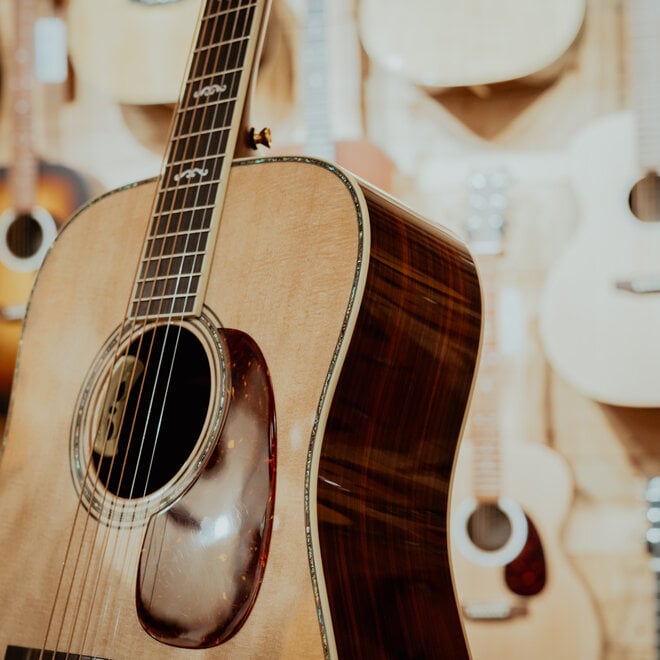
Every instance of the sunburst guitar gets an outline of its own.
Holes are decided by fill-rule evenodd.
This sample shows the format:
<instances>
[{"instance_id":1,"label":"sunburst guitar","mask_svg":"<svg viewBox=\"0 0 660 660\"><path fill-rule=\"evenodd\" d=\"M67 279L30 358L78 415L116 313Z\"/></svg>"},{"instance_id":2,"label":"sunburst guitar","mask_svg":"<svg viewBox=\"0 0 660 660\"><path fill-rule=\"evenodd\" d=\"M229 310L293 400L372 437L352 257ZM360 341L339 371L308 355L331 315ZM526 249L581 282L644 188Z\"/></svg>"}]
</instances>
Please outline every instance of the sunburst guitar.
<instances>
[{"instance_id":1,"label":"sunburst guitar","mask_svg":"<svg viewBox=\"0 0 660 660\"><path fill-rule=\"evenodd\" d=\"M474 394L467 419L466 433L459 451L452 492L451 525L451 556L459 604L462 612L468 643L474 659L507 658L511 660L573 658L597 660L601 652L600 626L589 593L568 560L560 538L572 497L572 482L567 465L559 455L543 445L518 438L503 438L500 429L500 352L497 332L501 298L498 283L503 263L507 173L498 169L491 171L476 171L470 178L468 233L482 276L485 310L484 342ZM507 310L508 323L513 323L514 305Z\"/></svg>"},{"instance_id":2,"label":"sunburst guitar","mask_svg":"<svg viewBox=\"0 0 660 660\"><path fill-rule=\"evenodd\" d=\"M0 470L1 593L12 597L0 620L0 652L13 659L64 654L80 658L335 658L468 657L453 589L446 534L449 482L471 387L481 334L481 294L475 266L464 243L331 164L305 157L267 157L251 148L269 139L247 123L246 106L269 6L263 0L206 0L202 7L190 63L160 177L104 195L75 215L58 235L39 272L25 321Z\"/></svg>"},{"instance_id":3,"label":"sunburst guitar","mask_svg":"<svg viewBox=\"0 0 660 660\"><path fill-rule=\"evenodd\" d=\"M0 406L5 407L10 392L22 322L35 275L60 226L89 196L88 185L81 175L64 165L42 162L34 151L32 99L33 82L32 59L34 13L31 0L17 0L12 4L14 29L11 49L6 49L9 99L7 104L12 132L11 162L8 167L0 169Z\"/></svg>"}]
</instances>

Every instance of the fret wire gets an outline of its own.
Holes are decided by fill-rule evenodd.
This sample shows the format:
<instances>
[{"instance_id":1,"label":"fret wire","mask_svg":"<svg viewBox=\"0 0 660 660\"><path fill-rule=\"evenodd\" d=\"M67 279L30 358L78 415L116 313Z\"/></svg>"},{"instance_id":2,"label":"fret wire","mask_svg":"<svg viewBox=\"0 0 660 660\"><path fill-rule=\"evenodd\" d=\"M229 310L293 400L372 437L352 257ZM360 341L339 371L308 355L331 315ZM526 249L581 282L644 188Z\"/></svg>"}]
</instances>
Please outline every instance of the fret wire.
<instances>
[{"instance_id":1,"label":"fret wire","mask_svg":"<svg viewBox=\"0 0 660 660\"><path fill-rule=\"evenodd\" d=\"M194 256L184 256L161 258L143 262L140 271L140 277L158 277L169 274L173 268L177 273L182 272L201 272L204 259L203 255L198 254ZM186 266L184 270L184 263Z\"/></svg>"},{"instance_id":2,"label":"fret wire","mask_svg":"<svg viewBox=\"0 0 660 660\"><path fill-rule=\"evenodd\" d=\"M173 138L172 139L172 143L176 143L182 140L187 140L193 137L198 137L211 136L220 131L227 131L232 127L227 125L210 128L205 128L199 131L192 131L189 133L182 133ZM233 99L230 101L218 101L208 105L221 105L224 103L230 103L235 101L237 99Z\"/></svg>"},{"instance_id":3,"label":"fret wire","mask_svg":"<svg viewBox=\"0 0 660 660\"><path fill-rule=\"evenodd\" d=\"M199 250L197 251L190 251L174 253L171 253L165 256L161 255L156 256L148 257L143 260L143 263L154 261L163 261L167 259L174 258L181 258L199 256L205 256L206 253L205 250Z\"/></svg>"},{"instance_id":4,"label":"fret wire","mask_svg":"<svg viewBox=\"0 0 660 660\"><path fill-rule=\"evenodd\" d=\"M169 159L166 166L166 170L176 169L180 165L198 163L213 163L222 159L226 154L227 144L230 134L230 130L224 129L208 132L199 132L195 130L190 133L188 139L177 142L173 141ZM217 182L221 181L218 175Z\"/></svg>"},{"instance_id":5,"label":"fret wire","mask_svg":"<svg viewBox=\"0 0 660 660\"><path fill-rule=\"evenodd\" d=\"M230 39L225 40L220 44L210 44L196 48L194 52L197 53L202 53L209 50L227 45L231 46L237 43L249 40L249 34L244 35Z\"/></svg>"},{"instance_id":6,"label":"fret wire","mask_svg":"<svg viewBox=\"0 0 660 660\"><path fill-rule=\"evenodd\" d=\"M207 198L202 205L202 195L197 195L192 199L193 195L191 189L168 191L163 192L161 198L165 202L176 202L181 205L173 209L170 204L166 213L181 214L196 212L203 213L215 208L215 193L217 189L215 185L208 186L208 189L203 196ZM165 212L160 204L157 213L158 217L162 221ZM182 215L178 215L176 218L181 219ZM213 199L209 198L213 195Z\"/></svg>"},{"instance_id":7,"label":"fret wire","mask_svg":"<svg viewBox=\"0 0 660 660\"><path fill-rule=\"evenodd\" d=\"M180 174L191 166L196 166L209 171L203 174L203 178L190 178L180 181L165 182L167 187L171 183L201 183L201 184L213 181L217 184L220 180L220 172L222 168L221 158L224 154L224 152L217 154L194 154L175 160L168 162L164 172L164 176L172 175L172 179L176 174ZM217 170L217 172L212 172L212 170Z\"/></svg>"},{"instance_id":8,"label":"fret wire","mask_svg":"<svg viewBox=\"0 0 660 660\"><path fill-rule=\"evenodd\" d=\"M204 233L208 234L210 228L199 228L197 229L188 229L181 231L177 231L161 233L149 234L149 238L164 238L178 236L190 236Z\"/></svg>"},{"instance_id":9,"label":"fret wire","mask_svg":"<svg viewBox=\"0 0 660 660\"><path fill-rule=\"evenodd\" d=\"M196 181L194 180L176 181L171 184L173 185L162 186L159 191L166 192L184 191L196 189L203 185L216 185L220 182L220 178L214 179L205 179ZM178 208L167 211L172 213L183 210L183 209ZM201 205L203 206L195 206L194 209L203 209L208 207ZM182 164L189 161L181 161L176 164ZM193 160L189 163L197 162Z\"/></svg>"},{"instance_id":10,"label":"fret wire","mask_svg":"<svg viewBox=\"0 0 660 660\"><path fill-rule=\"evenodd\" d=\"M144 300L152 299L156 297L173 297L189 294L191 287L199 285L200 275L187 276L175 277L167 280L163 279L152 280L146 281L142 280L137 283L141 289L141 299Z\"/></svg>"},{"instance_id":11,"label":"fret wire","mask_svg":"<svg viewBox=\"0 0 660 660\"><path fill-rule=\"evenodd\" d=\"M255 7L258 2L242 2L239 6L220 9L215 12L211 11L202 18L202 21L206 20L209 18L218 17L221 15L233 12L237 12L243 9Z\"/></svg>"},{"instance_id":12,"label":"fret wire","mask_svg":"<svg viewBox=\"0 0 660 660\"><path fill-rule=\"evenodd\" d=\"M171 254L180 253L177 251L182 250L186 253L189 249L187 245L181 245L184 241L173 239L169 239L147 238L147 245L148 249L156 248L160 250L160 253L164 259ZM192 246L197 250L206 248L206 243L207 235L199 235L197 239L196 245ZM186 238L185 243L187 243L187 236Z\"/></svg>"},{"instance_id":13,"label":"fret wire","mask_svg":"<svg viewBox=\"0 0 660 660\"><path fill-rule=\"evenodd\" d=\"M160 216L154 219L150 232L150 236L175 231L179 232L198 231L208 229L213 216L209 212L204 213L190 212L186 214L174 213Z\"/></svg>"},{"instance_id":14,"label":"fret wire","mask_svg":"<svg viewBox=\"0 0 660 660\"><path fill-rule=\"evenodd\" d=\"M167 294L152 296L148 296L140 297L139 302L141 303L160 302L164 302L190 298L194 298L194 294L185 292L183 293L177 293Z\"/></svg>"},{"instance_id":15,"label":"fret wire","mask_svg":"<svg viewBox=\"0 0 660 660\"><path fill-rule=\"evenodd\" d=\"M161 217L166 213L192 212L193 211L213 209L215 208L215 204L211 204L205 205L200 206L196 205L192 207L182 207L171 210L157 212L153 215L158 215Z\"/></svg>"},{"instance_id":16,"label":"fret wire","mask_svg":"<svg viewBox=\"0 0 660 660\"><path fill-rule=\"evenodd\" d=\"M203 274L200 272L191 272L184 275L177 273L173 274L169 274L162 276L155 276L141 277L138 279L138 283L160 282L164 281L175 280L185 278L192 278L201 276Z\"/></svg>"},{"instance_id":17,"label":"fret wire","mask_svg":"<svg viewBox=\"0 0 660 660\"><path fill-rule=\"evenodd\" d=\"M201 75L194 76L194 75L189 76L186 82L187 86L204 80L210 78L227 77L235 75L237 73L242 73L244 68L239 66L234 68L229 68L221 72L217 72L205 73Z\"/></svg>"},{"instance_id":18,"label":"fret wire","mask_svg":"<svg viewBox=\"0 0 660 660\"><path fill-rule=\"evenodd\" d=\"M167 247L169 247L168 251L162 253L163 256L167 256L173 252L170 252L182 243L179 239L186 239L186 243L189 238L197 239L198 245L203 242L203 239L207 238L209 231L207 229L193 237L189 231L182 234L173 234L168 238L162 238L150 235L147 239L147 245L149 243L161 246L163 250Z\"/></svg>"}]
</instances>

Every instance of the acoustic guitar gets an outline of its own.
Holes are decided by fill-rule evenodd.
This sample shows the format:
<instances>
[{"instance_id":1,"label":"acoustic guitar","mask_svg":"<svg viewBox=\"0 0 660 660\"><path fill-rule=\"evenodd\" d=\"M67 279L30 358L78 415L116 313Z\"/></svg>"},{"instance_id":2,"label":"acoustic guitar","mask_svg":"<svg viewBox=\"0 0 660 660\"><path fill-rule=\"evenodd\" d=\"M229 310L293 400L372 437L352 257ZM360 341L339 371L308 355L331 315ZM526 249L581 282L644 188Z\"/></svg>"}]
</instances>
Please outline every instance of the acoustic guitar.
<instances>
[{"instance_id":1,"label":"acoustic guitar","mask_svg":"<svg viewBox=\"0 0 660 660\"><path fill-rule=\"evenodd\" d=\"M447 553L447 504L451 471L471 388L481 329L481 299L477 273L466 246L449 232L426 221L336 166L304 156L235 158L267 140L267 132L248 128L249 89L269 4L261 0L205 0L161 176L102 196L68 221L43 264L30 300L0 466L1 543L0 592L12 597L0 620L0 647L8 658L28 658L42 650L93 658L467 657Z\"/></svg>"},{"instance_id":2,"label":"acoustic guitar","mask_svg":"<svg viewBox=\"0 0 660 660\"><path fill-rule=\"evenodd\" d=\"M620 406L660 407L660 353L657 349L657 332L660 327L660 183L658 177L660 162L660 133L658 129L660 78L658 66L658 44L660 40L660 8L651 0L630 0L629 10L633 71L633 110L600 117L575 138L571 151L572 175L581 210L581 222L576 233L549 272L539 308L541 338L547 357L559 375L583 394L597 401Z\"/></svg>"},{"instance_id":3,"label":"acoustic guitar","mask_svg":"<svg viewBox=\"0 0 660 660\"><path fill-rule=\"evenodd\" d=\"M52 242L58 228L69 215L89 197L88 185L76 171L62 165L43 161L37 156L33 138L33 34L35 15L33 0L16 0L12 4L13 38L10 47L3 49L7 61L8 95L5 105L11 129L11 147L10 165L0 169L0 408L6 406L11 387L22 321L35 274Z\"/></svg>"},{"instance_id":4,"label":"acoustic guitar","mask_svg":"<svg viewBox=\"0 0 660 660\"><path fill-rule=\"evenodd\" d=\"M471 173L467 225L469 243L482 275L485 317L484 337L475 389L453 479L451 518L451 561L469 646L474 658L506 658L512 660L574 658L597 660L602 654L600 626L589 594L571 566L561 543L562 527L571 502L572 482L568 467L559 455L545 446L516 438L502 438L500 418L501 408L502 358L497 330L501 325L503 292L498 285L505 257L505 224L509 173L498 168Z\"/></svg>"},{"instance_id":5,"label":"acoustic guitar","mask_svg":"<svg viewBox=\"0 0 660 660\"><path fill-rule=\"evenodd\" d=\"M541 0L460 0L414 0L403 3L398 0L360 0L358 9L359 31L364 48L371 60L381 67L405 78L424 88L473 87L520 79L539 83L555 77L564 64L563 59L578 36L585 14L585 0L558 0L552 3Z\"/></svg>"}]
</instances>

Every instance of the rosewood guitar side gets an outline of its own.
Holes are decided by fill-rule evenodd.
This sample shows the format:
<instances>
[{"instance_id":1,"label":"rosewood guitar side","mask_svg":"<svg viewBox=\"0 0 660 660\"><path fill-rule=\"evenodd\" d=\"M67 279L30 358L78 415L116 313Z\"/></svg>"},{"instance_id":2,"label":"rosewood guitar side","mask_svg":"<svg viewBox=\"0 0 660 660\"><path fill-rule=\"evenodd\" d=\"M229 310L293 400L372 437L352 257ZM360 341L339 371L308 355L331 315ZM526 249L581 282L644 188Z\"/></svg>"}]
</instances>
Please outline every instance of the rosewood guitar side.
<instances>
[{"instance_id":1,"label":"rosewood guitar side","mask_svg":"<svg viewBox=\"0 0 660 660\"><path fill-rule=\"evenodd\" d=\"M439 233L371 189L365 188L372 234L370 266L360 313L332 405L321 452L318 487L318 526L326 586L339 657L388 658L451 658L457 660L468 657L453 589L448 553L447 518L451 475L471 387L473 373L481 329L480 291L473 263L464 248L447 234Z\"/></svg>"}]
</instances>

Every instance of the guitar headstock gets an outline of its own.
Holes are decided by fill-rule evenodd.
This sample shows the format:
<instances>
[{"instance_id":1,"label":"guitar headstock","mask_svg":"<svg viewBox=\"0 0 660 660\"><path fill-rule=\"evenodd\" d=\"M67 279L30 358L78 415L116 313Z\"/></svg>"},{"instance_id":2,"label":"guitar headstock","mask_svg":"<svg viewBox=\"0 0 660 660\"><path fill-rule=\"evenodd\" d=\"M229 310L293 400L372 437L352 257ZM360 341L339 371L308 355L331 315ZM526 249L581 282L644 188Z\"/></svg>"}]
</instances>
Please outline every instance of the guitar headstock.
<instances>
[{"instance_id":1,"label":"guitar headstock","mask_svg":"<svg viewBox=\"0 0 660 660\"><path fill-rule=\"evenodd\" d=\"M469 245L475 253L480 254L495 255L501 253L505 227L505 219L508 202L507 190L510 183L510 174L505 168L498 168L474 170L469 176L468 209L466 220L466 230Z\"/></svg>"}]
</instances>

